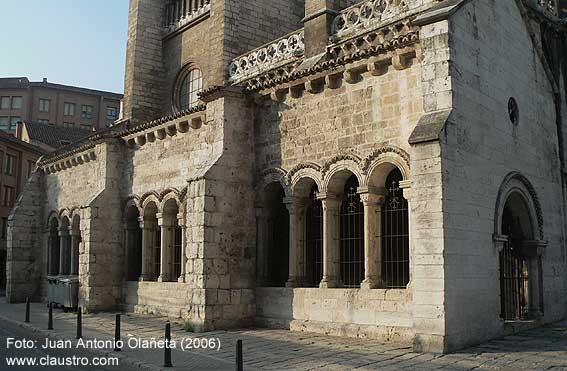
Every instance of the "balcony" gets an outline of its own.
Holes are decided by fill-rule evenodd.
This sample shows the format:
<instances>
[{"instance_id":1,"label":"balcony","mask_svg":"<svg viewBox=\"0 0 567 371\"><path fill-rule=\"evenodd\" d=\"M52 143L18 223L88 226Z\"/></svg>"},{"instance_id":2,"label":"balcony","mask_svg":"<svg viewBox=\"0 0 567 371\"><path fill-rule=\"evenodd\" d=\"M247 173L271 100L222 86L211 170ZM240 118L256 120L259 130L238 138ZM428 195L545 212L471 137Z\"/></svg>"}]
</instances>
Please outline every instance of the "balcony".
<instances>
[{"instance_id":1,"label":"balcony","mask_svg":"<svg viewBox=\"0 0 567 371\"><path fill-rule=\"evenodd\" d=\"M164 27L166 35L168 35L194 23L210 13L211 4L211 0L170 0L165 8L164 21L163 27Z\"/></svg>"}]
</instances>

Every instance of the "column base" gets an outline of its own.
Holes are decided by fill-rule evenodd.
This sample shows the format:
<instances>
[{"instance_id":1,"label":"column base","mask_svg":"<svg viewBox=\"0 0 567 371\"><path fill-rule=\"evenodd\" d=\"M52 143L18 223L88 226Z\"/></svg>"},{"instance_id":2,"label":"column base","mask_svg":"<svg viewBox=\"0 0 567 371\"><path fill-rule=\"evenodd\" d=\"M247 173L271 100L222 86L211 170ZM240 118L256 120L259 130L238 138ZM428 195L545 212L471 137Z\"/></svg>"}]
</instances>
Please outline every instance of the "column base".
<instances>
[{"instance_id":1,"label":"column base","mask_svg":"<svg viewBox=\"0 0 567 371\"><path fill-rule=\"evenodd\" d=\"M178 278L177 282L180 283L185 283L185 274L183 274Z\"/></svg>"},{"instance_id":2,"label":"column base","mask_svg":"<svg viewBox=\"0 0 567 371\"><path fill-rule=\"evenodd\" d=\"M382 285L381 286L381 281L377 279L367 278L361 284L361 289L363 289L367 290L380 288Z\"/></svg>"},{"instance_id":3,"label":"column base","mask_svg":"<svg viewBox=\"0 0 567 371\"><path fill-rule=\"evenodd\" d=\"M157 282L169 282L172 281L168 278L170 277L164 276L159 276L157 280Z\"/></svg>"},{"instance_id":4,"label":"column base","mask_svg":"<svg viewBox=\"0 0 567 371\"><path fill-rule=\"evenodd\" d=\"M301 279L298 277L290 277L285 286L288 288L300 287L301 283Z\"/></svg>"},{"instance_id":5,"label":"column base","mask_svg":"<svg viewBox=\"0 0 567 371\"><path fill-rule=\"evenodd\" d=\"M326 278L324 277L320 283L319 288L325 289L328 288L337 288L342 286L342 284L339 279Z\"/></svg>"},{"instance_id":6,"label":"column base","mask_svg":"<svg viewBox=\"0 0 567 371\"><path fill-rule=\"evenodd\" d=\"M141 282L147 282L151 281L150 277L148 276L150 275L143 275L139 277L138 281Z\"/></svg>"}]
</instances>

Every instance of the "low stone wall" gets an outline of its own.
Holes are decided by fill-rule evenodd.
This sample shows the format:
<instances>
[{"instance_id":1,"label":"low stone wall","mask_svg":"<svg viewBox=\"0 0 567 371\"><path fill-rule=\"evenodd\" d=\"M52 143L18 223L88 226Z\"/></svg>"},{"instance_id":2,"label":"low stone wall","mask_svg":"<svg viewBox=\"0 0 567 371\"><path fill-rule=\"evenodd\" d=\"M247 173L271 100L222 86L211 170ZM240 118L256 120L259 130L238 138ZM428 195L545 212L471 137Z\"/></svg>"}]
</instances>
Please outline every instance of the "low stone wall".
<instances>
[{"instance_id":1,"label":"low stone wall","mask_svg":"<svg viewBox=\"0 0 567 371\"><path fill-rule=\"evenodd\" d=\"M187 283L165 282L126 282L123 287L123 310L130 312L154 315L160 315L175 318L182 318L191 322L197 328L204 318L204 305L198 304L205 301L199 297L202 290L196 290L190 287Z\"/></svg>"},{"instance_id":2,"label":"low stone wall","mask_svg":"<svg viewBox=\"0 0 567 371\"><path fill-rule=\"evenodd\" d=\"M256 293L257 316L255 321L259 326L275 328L287 328L293 331L300 331L320 333L338 336L343 336L378 339L386 341L411 342L413 338L413 324L411 307L412 299L411 290L381 290L298 288L294 289L284 288L257 288Z\"/></svg>"}]
</instances>

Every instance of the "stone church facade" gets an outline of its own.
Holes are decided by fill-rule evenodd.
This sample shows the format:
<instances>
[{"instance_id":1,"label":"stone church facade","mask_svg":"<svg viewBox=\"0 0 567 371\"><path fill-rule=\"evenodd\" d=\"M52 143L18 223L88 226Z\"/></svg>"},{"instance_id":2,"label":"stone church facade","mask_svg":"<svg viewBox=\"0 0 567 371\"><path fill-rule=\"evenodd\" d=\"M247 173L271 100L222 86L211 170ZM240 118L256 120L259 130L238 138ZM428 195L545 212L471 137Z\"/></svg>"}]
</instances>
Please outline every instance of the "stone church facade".
<instances>
[{"instance_id":1,"label":"stone church facade","mask_svg":"<svg viewBox=\"0 0 567 371\"><path fill-rule=\"evenodd\" d=\"M416 351L446 352L520 329L566 318L567 304L565 132L567 128L566 88L567 76L565 4L555 0L292 0L180 0L172 1L130 0L123 121L84 140L43 157L12 212L8 234L7 295L9 302L20 302L27 296L46 301L47 277L75 275L80 279L79 302L86 311L124 310L183 318L199 332L255 325L412 343Z\"/></svg>"}]
</instances>

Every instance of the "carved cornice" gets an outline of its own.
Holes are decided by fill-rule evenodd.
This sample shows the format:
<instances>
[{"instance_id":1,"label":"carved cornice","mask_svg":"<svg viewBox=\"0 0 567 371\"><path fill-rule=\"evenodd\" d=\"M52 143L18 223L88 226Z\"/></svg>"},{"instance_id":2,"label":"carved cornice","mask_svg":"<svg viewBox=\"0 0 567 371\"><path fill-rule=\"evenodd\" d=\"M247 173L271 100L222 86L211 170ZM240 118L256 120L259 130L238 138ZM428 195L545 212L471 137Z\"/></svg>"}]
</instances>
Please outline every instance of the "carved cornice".
<instances>
[{"instance_id":1,"label":"carved cornice","mask_svg":"<svg viewBox=\"0 0 567 371\"><path fill-rule=\"evenodd\" d=\"M299 164L295 166L288 172L287 177L290 183L292 179L295 174L300 171L304 169L312 169L316 171L320 171L321 167L318 165L314 163L310 162L305 162Z\"/></svg>"}]
</instances>

